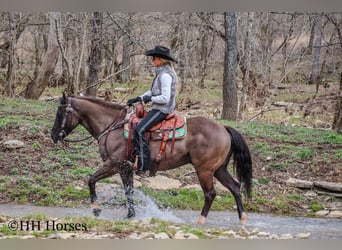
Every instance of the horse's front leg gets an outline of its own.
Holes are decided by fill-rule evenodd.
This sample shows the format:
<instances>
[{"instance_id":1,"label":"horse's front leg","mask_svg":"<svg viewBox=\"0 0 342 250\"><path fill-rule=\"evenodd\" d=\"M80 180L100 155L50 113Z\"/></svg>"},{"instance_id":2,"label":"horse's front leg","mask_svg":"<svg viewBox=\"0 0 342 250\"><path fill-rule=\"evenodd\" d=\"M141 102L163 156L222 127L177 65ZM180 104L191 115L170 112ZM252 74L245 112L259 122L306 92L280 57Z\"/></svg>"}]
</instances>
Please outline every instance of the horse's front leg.
<instances>
[{"instance_id":1,"label":"horse's front leg","mask_svg":"<svg viewBox=\"0 0 342 250\"><path fill-rule=\"evenodd\" d=\"M134 202L133 199L134 190L133 185L133 164L129 163L130 162L125 162L120 168L120 174L124 188L127 201L128 212L127 217L127 218L131 218L135 216Z\"/></svg>"},{"instance_id":2,"label":"horse's front leg","mask_svg":"<svg viewBox=\"0 0 342 250\"><path fill-rule=\"evenodd\" d=\"M92 175L90 177L88 181L88 183L90 194L90 198L93 210L94 215L98 217L101 212L101 208L100 210L98 203L97 205L97 197L95 188L96 182L100 180L111 176L117 173L118 172L111 160L106 160L103 164L103 166L99 169Z\"/></svg>"}]
</instances>

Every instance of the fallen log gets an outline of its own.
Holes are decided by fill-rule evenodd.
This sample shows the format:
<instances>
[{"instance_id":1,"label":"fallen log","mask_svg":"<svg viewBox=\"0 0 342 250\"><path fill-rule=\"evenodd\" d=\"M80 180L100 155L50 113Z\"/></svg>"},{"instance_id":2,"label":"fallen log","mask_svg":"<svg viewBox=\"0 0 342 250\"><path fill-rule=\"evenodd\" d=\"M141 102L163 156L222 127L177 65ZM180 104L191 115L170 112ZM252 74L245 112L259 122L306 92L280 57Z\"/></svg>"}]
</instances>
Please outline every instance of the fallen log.
<instances>
[{"instance_id":1,"label":"fallen log","mask_svg":"<svg viewBox=\"0 0 342 250\"><path fill-rule=\"evenodd\" d=\"M342 183L337 183L322 181L315 181L314 184L314 186L319 188L335 192L342 193Z\"/></svg>"},{"instance_id":2,"label":"fallen log","mask_svg":"<svg viewBox=\"0 0 342 250\"><path fill-rule=\"evenodd\" d=\"M325 191L331 193L335 193L336 195L333 196L340 197L338 194L342 194L342 183L338 183L322 181L314 181L314 182L303 180L293 178L289 178L286 182L287 185L293 187L304 189L311 189L321 191Z\"/></svg>"},{"instance_id":3,"label":"fallen log","mask_svg":"<svg viewBox=\"0 0 342 250\"><path fill-rule=\"evenodd\" d=\"M311 189L313 186L313 182L304 180L297 179L293 178L289 178L286 182L287 185L293 187L305 189Z\"/></svg>"}]
</instances>

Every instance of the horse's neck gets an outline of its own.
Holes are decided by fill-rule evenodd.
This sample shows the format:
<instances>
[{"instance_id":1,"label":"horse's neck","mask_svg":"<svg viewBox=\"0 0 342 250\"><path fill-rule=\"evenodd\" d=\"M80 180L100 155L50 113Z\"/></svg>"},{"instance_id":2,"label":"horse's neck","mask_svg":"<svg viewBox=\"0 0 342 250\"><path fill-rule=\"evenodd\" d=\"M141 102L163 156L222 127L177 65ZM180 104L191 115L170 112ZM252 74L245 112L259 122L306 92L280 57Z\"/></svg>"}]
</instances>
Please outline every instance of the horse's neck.
<instances>
[{"instance_id":1,"label":"horse's neck","mask_svg":"<svg viewBox=\"0 0 342 250\"><path fill-rule=\"evenodd\" d=\"M81 117L81 121L80 124L86 128L90 134L96 137L106 129L113 123L117 122L121 118L122 114L122 110L102 106L101 104L93 103L89 101L80 99L75 99L75 106L78 112Z\"/></svg>"}]
</instances>

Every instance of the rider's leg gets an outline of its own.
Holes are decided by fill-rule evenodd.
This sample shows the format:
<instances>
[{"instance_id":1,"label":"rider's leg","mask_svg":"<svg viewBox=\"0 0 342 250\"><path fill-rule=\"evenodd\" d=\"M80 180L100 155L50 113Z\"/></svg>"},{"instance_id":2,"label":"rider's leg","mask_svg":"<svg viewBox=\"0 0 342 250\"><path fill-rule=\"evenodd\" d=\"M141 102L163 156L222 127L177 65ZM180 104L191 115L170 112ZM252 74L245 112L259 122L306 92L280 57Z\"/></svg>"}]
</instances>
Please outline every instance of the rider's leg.
<instances>
[{"instance_id":1,"label":"rider's leg","mask_svg":"<svg viewBox=\"0 0 342 250\"><path fill-rule=\"evenodd\" d=\"M150 151L147 139L145 135L146 130L147 131L156 124L161 121L164 120L167 115L158 110L151 110L141 121L137 126L135 129L134 134L135 142L137 151L138 159L138 169L141 170L145 171L150 169L151 162L150 157Z\"/></svg>"}]
</instances>

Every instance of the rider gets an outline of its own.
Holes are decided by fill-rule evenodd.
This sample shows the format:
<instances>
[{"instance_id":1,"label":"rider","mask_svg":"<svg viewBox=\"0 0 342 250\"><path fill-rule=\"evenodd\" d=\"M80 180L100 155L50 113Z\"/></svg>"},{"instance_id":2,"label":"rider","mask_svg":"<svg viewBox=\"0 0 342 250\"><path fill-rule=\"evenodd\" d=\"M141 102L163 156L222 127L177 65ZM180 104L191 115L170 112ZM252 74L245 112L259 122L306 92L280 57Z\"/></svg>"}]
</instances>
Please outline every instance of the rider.
<instances>
[{"instance_id":1,"label":"rider","mask_svg":"<svg viewBox=\"0 0 342 250\"><path fill-rule=\"evenodd\" d=\"M142 95L127 101L127 105L130 106L135 103L140 101L144 103L152 102L152 106L150 111L141 121L134 130L134 137L138 158L138 169L137 173L140 174L150 169L151 164L150 155L150 151L147 139L145 135L145 132L159 122L165 119L168 114L172 113L175 109L176 101L176 94L177 76L172 66L172 62L178 62L170 55L170 51L167 47L161 46L156 46L155 48L145 52L145 56L152 56L153 64L155 68L155 76L152 83L151 89L146 92Z\"/></svg>"}]
</instances>

